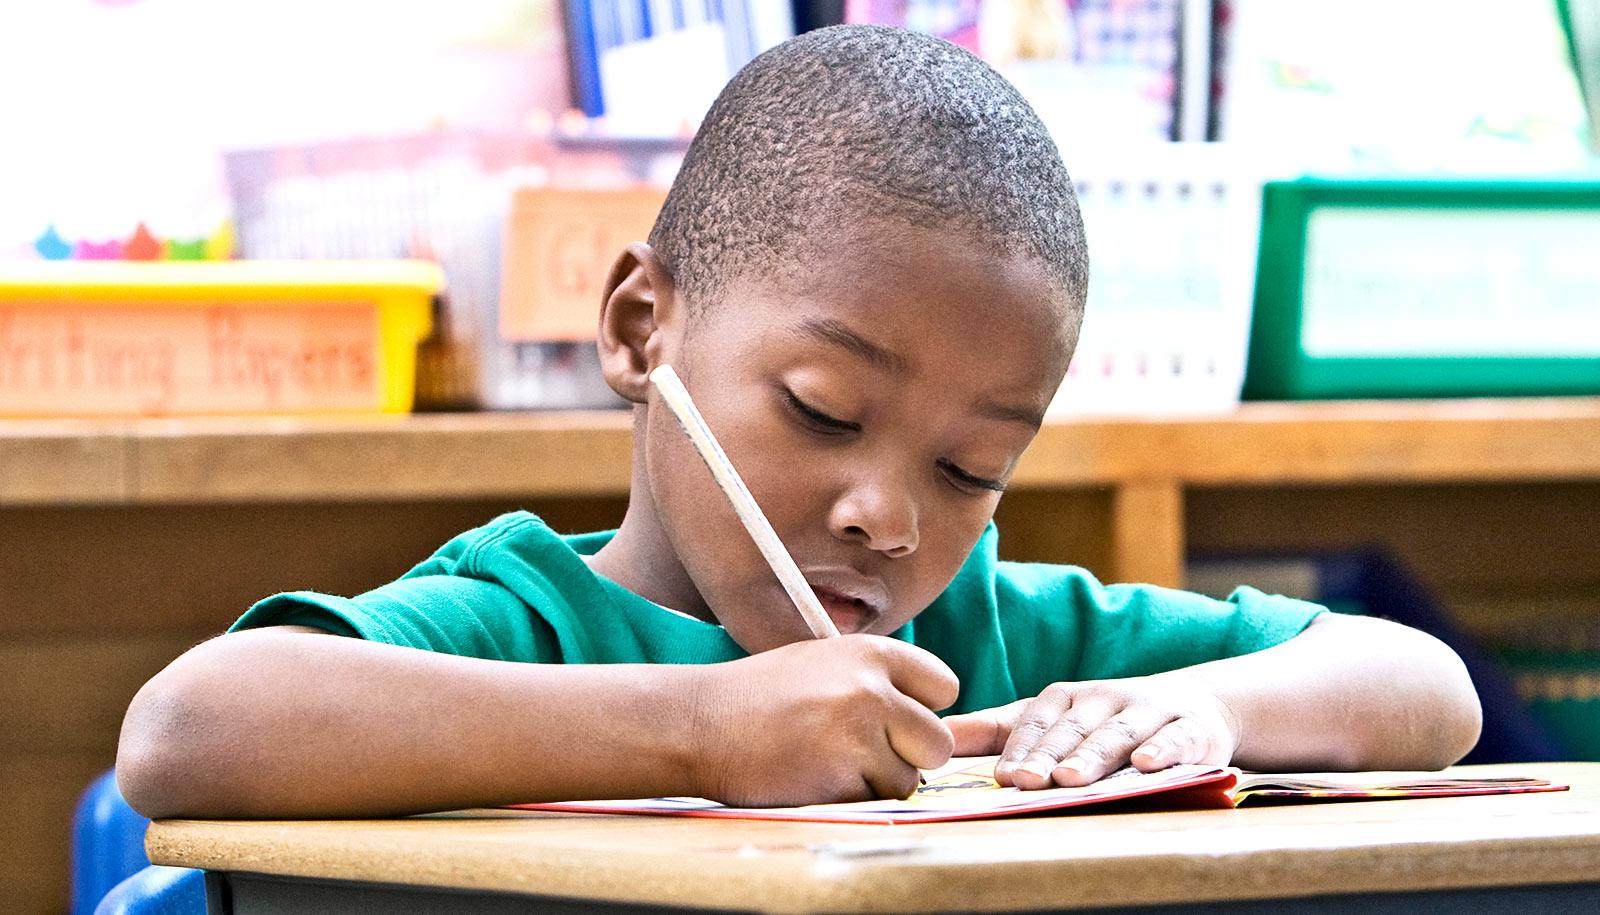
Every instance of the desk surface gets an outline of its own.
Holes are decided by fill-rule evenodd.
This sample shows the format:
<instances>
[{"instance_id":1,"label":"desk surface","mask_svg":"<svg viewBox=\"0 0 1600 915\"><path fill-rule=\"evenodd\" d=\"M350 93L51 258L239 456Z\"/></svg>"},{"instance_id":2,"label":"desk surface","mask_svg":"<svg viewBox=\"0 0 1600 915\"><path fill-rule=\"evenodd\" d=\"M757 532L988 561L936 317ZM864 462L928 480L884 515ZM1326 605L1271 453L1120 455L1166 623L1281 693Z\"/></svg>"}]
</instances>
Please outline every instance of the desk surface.
<instances>
[{"instance_id":1,"label":"desk surface","mask_svg":"<svg viewBox=\"0 0 1600 915\"><path fill-rule=\"evenodd\" d=\"M481 811L384 821L273 822L163 821L152 825L146 842L152 862L226 871L572 897L578 899L788 912L982 910L1276 898L1310 895L1591 882L1600 881L1600 763L1460 767L1461 772L1536 775L1570 783L1573 791L1547 794L1300 805L1235 810L1090 814L900 827Z\"/></svg>"}]
</instances>

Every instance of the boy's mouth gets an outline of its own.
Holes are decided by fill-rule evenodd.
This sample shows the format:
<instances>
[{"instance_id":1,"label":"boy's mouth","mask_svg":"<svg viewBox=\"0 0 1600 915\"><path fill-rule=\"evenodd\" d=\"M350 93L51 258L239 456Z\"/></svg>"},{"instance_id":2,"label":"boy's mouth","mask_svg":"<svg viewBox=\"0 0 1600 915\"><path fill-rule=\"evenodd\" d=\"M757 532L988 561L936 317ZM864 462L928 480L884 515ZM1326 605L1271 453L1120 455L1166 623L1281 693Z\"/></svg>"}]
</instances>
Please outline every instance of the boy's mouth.
<instances>
[{"instance_id":1,"label":"boy's mouth","mask_svg":"<svg viewBox=\"0 0 1600 915\"><path fill-rule=\"evenodd\" d=\"M880 617L887 602L882 586L864 579L849 581L841 580L846 576L826 575L807 575L807 581L842 635L867 631Z\"/></svg>"}]
</instances>

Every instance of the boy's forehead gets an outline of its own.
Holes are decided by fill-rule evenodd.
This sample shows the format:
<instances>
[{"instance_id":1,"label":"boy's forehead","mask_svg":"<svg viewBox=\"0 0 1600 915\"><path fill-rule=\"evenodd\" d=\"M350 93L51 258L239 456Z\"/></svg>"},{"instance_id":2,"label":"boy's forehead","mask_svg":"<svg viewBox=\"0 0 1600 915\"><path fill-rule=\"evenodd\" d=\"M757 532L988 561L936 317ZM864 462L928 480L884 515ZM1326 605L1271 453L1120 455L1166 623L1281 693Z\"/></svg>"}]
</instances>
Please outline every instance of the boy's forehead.
<instances>
[{"instance_id":1,"label":"boy's forehead","mask_svg":"<svg viewBox=\"0 0 1600 915\"><path fill-rule=\"evenodd\" d=\"M1045 269L1027 257L995 251L976 244L961 233L901 226L866 237L847 238L773 270L749 273L731 282L717 311L740 328L723 327L718 335L740 340L745 347L784 347L806 342L837 348L881 369L930 369L931 363L986 355L1009 364L1027 363L1048 387L1059 381L1076 339L1079 309L1066 300Z\"/></svg>"},{"instance_id":2,"label":"boy's forehead","mask_svg":"<svg viewBox=\"0 0 1600 915\"><path fill-rule=\"evenodd\" d=\"M791 261L747 274L729 288L735 296L779 312L804 305L877 321L902 322L926 313L978 321L1006 321L1053 333L1075 332L1081 304L1070 302L1045 268L1029 256L997 247L961 231L924 228L897 223L880 227L857 227L840 233L833 240L814 238L806 251L797 249Z\"/></svg>"}]
</instances>

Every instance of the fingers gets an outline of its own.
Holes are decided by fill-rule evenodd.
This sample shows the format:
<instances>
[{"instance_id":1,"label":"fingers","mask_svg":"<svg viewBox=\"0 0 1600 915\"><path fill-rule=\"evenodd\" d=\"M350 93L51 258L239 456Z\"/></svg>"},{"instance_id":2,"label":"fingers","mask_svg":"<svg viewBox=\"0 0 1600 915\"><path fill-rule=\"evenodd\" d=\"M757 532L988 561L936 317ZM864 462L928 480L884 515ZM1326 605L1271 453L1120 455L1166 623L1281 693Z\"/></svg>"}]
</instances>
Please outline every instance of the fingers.
<instances>
[{"instance_id":1,"label":"fingers","mask_svg":"<svg viewBox=\"0 0 1600 915\"><path fill-rule=\"evenodd\" d=\"M1016 717L995 770L996 780L1003 785L1015 784L1019 787L1039 787L1048 782L1050 772L1063 756L1116 710L1107 698L1097 699L1090 693L1079 694L1065 684L1055 684L1045 689L1037 698L1026 701L1024 710ZM1021 782L1015 781L1024 760L1030 760L1035 771L1032 777L1024 776Z\"/></svg>"},{"instance_id":2,"label":"fingers","mask_svg":"<svg viewBox=\"0 0 1600 915\"><path fill-rule=\"evenodd\" d=\"M1017 720L1031 700L1020 700L1003 706L945 718L944 722L953 735L955 744L953 752L954 756L983 756L1001 754Z\"/></svg>"},{"instance_id":3,"label":"fingers","mask_svg":"<svg viewBox=\"0 0 1600 915\"><path fill-rule=\"evenodd\" d=\"M1152 770L1198 758L1206 752L1204 732L1194 722L1167 730L1176 716L1160 706L1128 701L1115 693L1079 689L1063 684L1048 689L1029 703L1016 720L996 770L996 781L1026 789L1086 785L1126 765L1137 749L1146 751L1141 760Z\"/></svg>"},{"instance_id":4,"label":"fingers","mask_svg":"<svg viewBox=\"0 0 1600 915\"><path fill-rule=\"evenodd\" d=\"M899 691L935 711L947 708L958 699L960 684L954 672L939 658L923 649L885 637L869 637L873 643L873 650L886 652L886 670L892 683Z\"/></svg>"},{"instance_id":5,"label":"fingers","mask_svg":"<svg viewBox=\"0 0 1600 915\"><path fill-rule=\"evenodd\" d=\"M1052 784L1053 774L1064 759L1118 711L1118 703L1109 698L1091 693L1067 694L1066 699L1053 695L1047 689L1022 715L995 770L995 780L1004 772L1018 789L1041 789Z\"/></svg>"},{"instance_id":6,"label":"fingers","mask_svg":"<svg viewBox=\"0 0 1600 915\"><path fill-rule=\"evenodd\" d=\"M1172 720L1170 715L1147 706L1131 706L1102 722L1055 766L1046 782L1069 787L1089 784L1125 766L1133 752L1151 736Z\"/></svg>"},{"instance_id":7,"label":"fingers","mask_svg":"<svg viewBox=\"0 0 1600 915\"><path fill-rule=\"evenodd\" d=\"M1209 762L1216 748L1210 734L1193 719L1179 718L1163 726L1131 753L1131 762L1138 769L1146 772L1155 771L1177 765Z\"/></svg>"},{"instance_id":8,"label":"fingers","mask_svg":"<svg viewBox=\"0 0 1600 915\"><path fill-rule=\"evenodd\" d=\"M911 797L919 786L919 771L913 767L903 766L870 775L865 779L871 792L871 799L905 799Z\"/></svg>"},{"instance_id":9,"label":"fingers","mask_svg":"<svg viewBox=\"0 0 1600 915\"><path fill-rule=\"evenodd\" d=\"M873 798L888 799L909 797L920 784L920 769L938 768L948 762L953 748L953 738L945 724L931 710L903 696L896 695L884 726L884 741L862 766L861 777Z\"/></svg>"},{"instance_id":10,"label":"fingers","mask_svg":"<svg viewBox=\"0 0 1600 915\"><path fill-rule=\"evenodd\" d=\"M909 701L902 701L886 728L889 745L899 759L917 769L933 769L944 765L951 757L955 744L949 727L926 707Z\"/></svg>"}]
</instances>

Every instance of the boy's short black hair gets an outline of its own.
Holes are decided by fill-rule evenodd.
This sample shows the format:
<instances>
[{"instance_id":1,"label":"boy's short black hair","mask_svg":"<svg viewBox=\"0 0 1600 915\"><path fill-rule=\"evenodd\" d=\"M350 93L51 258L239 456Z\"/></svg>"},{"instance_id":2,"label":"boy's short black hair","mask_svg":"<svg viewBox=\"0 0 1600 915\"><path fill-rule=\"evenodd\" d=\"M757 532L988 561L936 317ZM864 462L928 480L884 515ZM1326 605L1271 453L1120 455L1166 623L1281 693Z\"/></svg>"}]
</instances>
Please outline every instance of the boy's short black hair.
<instances>
[{"instance_id":1,"label":"boy's short black hair","mask_svg":"<svg viewBox=\"0 0 1600 915\"><path fill-rule=\"evenodd\" d=\"M962 231L997 254L1023 252L1038 259L1076 314L1085 296L1088 274L1087 254L1077 202L1066 168L1044 125L1014 87L979 58L947 41L911 31L874 26L837 26L803 34L764 52L740 71L714 102L690 148L649 238L690 303L712 301L734 277L749 271L794 270L842 227L866 217Z\"/></svg>"}]
</instances>

